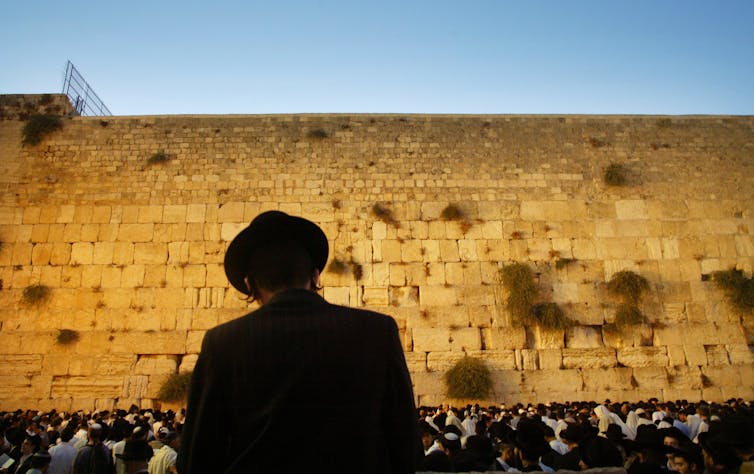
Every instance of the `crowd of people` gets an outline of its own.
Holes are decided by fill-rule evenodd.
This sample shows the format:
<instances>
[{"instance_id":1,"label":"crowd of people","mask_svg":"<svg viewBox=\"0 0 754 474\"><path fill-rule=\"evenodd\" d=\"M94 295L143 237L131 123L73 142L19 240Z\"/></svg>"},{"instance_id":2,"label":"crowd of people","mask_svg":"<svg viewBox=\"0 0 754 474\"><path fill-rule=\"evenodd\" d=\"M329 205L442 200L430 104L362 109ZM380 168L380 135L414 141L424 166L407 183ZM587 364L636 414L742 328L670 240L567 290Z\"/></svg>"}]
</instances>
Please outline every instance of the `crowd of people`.
<instances>
[{"instance_id":1,"label":"crowd of people","mask_svg":"<svg viewBox=\"0 0 754 474\"><path fill-rule=\"evenodd\" d=\"M157 474L176 473L177 452L180 445L180 434L185 412L142 410L133 405L129 410L66 413L57 411L41 412L31 410L0 413L0 427L3 436L0 440L0 474L138 474L142 473Z\"/></svg>"},{"instance_id":2,"label":"crowd of people","mask_svg":"<svg viewBox=\"0 0 754 474\"><path fill-rule=\"evenodd\" d=\"M630 474L672 472L684 474L754 472L754 402L732 399L725 403L662 402L654 399L640 403L576 402L482 407L478 405L427 407L418 407L418 421L425 453L420 471L445 472L515 472L581 470L598 467L624 467ZM31 410L0 413L1 442L0 457L14 462L0 468L0 472L11 474L91 474L175 473L185 412L146 410L133 406L128 410L65 413L56 411L40 412Z\"/></svg>"},{"instance_id":3,"label":"crowd of people","mask_svg":"<svg viewBox=\"0 0 754 474\"><path fill-rule=\"evenodd\" d=\"M422 470L437 472L501 471L518 472L573 470L614 467L626 469L629 474L675 472L685 474L754 472L754 402L732 399L725 403L691 403L685 400L665 403L653 400L637 403L585 402L491 407L483 408L477 405L455 408L447 406L419 408L419 420L425 452Z\"/></svg>"}]
</instances>

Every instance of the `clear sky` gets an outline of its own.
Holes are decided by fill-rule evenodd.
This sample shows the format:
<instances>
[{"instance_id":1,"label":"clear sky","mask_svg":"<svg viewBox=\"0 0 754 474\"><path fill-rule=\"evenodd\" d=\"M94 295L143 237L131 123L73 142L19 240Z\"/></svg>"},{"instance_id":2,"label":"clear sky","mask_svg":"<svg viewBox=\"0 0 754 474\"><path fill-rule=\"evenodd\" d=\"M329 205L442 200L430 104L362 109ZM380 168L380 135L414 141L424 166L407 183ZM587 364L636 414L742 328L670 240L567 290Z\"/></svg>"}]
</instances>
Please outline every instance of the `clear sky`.
<instances>
[{"instance_id":1,"label":"clear sky","mask_svg":"<svg viewBox=\"0 0 754 474\"><path fill-rule=\"evenodd\" d=\"M0 93L44 93L61 91L65 64L69 58L115 115L266 113L335 113L610 114L717 114L754 115L754 0L455 0L348 1L334 0L96 1L0 0Z\"/></svg>"}]
</instances>

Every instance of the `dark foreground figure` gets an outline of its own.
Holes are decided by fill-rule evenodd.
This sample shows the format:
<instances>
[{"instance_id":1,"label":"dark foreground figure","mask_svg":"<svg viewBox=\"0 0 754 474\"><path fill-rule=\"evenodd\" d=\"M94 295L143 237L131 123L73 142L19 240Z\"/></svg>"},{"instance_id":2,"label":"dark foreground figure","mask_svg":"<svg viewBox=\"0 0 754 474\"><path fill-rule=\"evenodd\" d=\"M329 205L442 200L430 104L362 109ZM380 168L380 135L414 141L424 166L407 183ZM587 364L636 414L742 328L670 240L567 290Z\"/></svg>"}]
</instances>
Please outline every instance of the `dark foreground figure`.
<instances>
[{"instance_id":1,"label":"dark foreground figure","mask_svg":"<svg viewBox=\"0 0 754 474\"><path fill-rule=\"evenodd\" d=\"M225 257L225 273L234 287L262 304L258 310L206 332L192 379L178 467L180 474L238 472L330 472L390 473L414 472L422 455L411 382L394 320L387 315L328 304L317 292L319 276L327 261L328 243L323 231L311 221L274 211L259 214L231 243Z\"/></svg>"}]
</instances>

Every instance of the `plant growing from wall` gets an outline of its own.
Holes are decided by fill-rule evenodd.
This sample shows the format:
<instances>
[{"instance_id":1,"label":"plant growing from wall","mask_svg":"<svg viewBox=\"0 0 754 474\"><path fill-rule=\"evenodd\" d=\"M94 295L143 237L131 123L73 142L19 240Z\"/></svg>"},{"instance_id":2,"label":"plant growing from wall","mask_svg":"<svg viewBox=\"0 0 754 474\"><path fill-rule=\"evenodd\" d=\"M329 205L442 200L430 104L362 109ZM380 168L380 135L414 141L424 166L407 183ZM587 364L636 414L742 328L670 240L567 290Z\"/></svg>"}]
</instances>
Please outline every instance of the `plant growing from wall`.
<instances>
[{"instance_id":1,"label":"plant growing from wall","mask_svg":"<svg viewBox=\"0 0 754 474\"><path fill-rule=\"evenodd\" d=\"M508 292L506 307L511 314L514 323L521 325L533 325L545 328L558 329L573 326L573 321L566 317L563 311L556 303L546 302L535 303L538 297L538 291L531 270L527 265L520 263L515 263L504 266L501 272L502 281Z\"/></svg>"},{"instance_id":2,"label":"plant growing from wall","mask_svg":"<svg viewBox=\"0 0 754 474\"><path fill-rule=\"evenodd\" d=\"M627 184L628 178L628 171L624 165L616 163L610 163L607 167L604 172L603 179L605 183L610 186L623 186Z\"/></svg>"},{"instance_id":3,"label":"plant growing from wall","mask_svg":"<svg viewBox=\"0 0 754 474\"><path fill-rule=\"evenodd\" d=\"M73 330L69 329L59 329L57 334L56 339L57 344L62 345L69 345L74 343L79 340L79 335L78 331Z\"/></svg>"},{"instance_id":4,"label":"plant growing from wall","mask_svg":"<svg viewBox=\"0 0 754 474\"><path fill-rule=\"evenodd\" d=\"M472 223L466 212L462 208L456 204L451 203L446 206L441 212L440 217L444 220L448 221L450 220L457 221L463 233L469 232L467 231L472 227Z\"/></svg>"},{"instance_id":5,"label":"plant growing from wall","mask_svg":"<svg viewBox=\"0 0 754 474\"><path fill-rule=\"evenodd\" d=\"M167 402L176 402L185 400L188 390L192 375L192 372L180 372L178 373L170 374L163 383L158 393L158 399Z\"/></svg>"},{"instance_id":6,"label":"plant growing from wall","mask_svg":"<svg viewBox=\"0 0 754 474\"><path fill-rule=\"evenodd\" d=\"M148 164L151 165L163 164L169 160L169 155L163 150L159 150L150 156L147 161Z\"/></svg>"},{"instance_id":7,"label":"plant growing from wall","mask_svg":"<svg viewBox=\"0 0 754 474\"><path fill-rule=\"evenodd\" d=\"M555 261L555 265L556 269L560 270L571 264L576 262L578 260L574 258L559 258Z\"/></svg>"},{"instance_id":8,"label":"plant growing from wall","mask_svg":"<svg viewBox=\"0 0 754 474\"><path fill-rule=\"evenodd\" d=\"M22 303L29 306L40 305L49 299L51 292L51 290L47 285L36 284L24 288L22 295Z\"/></svg>"},{"instance_id":9,"label":"plant growing from wall","mask_svg":"<svg viewBox=\"0 0 754 474\"><path fill-rule=\"evenodd\" d=\"M378 219L396 228L400 228L400 224L394 217L391 209L380 203L375 203L371 208L371 214Z\"/></svg>"},{"instance_id":10,"label":"plant growing from wall","mask_svg":"<svg viewBox=\"0 0 754 474\"><path fill-rule=\"evenodd\" d=\"M623 270L613 275L607 286L608 292L620 298L621 302L616 311L615 326L620 327L635 326L643 323L645 319L638 306L643 295L649 288L649 283L646 278L630 270Z\"/></svg>"},{"instance_id":11,"label":"plant growing from wall","mask_svg":"<svg viewBox=\"0 0 754 474\"><path fill-rule=\"evenodd\" d=\"M574 321L566 317L562 309L555 302L546 302L534 305L532 312L536 322L540 326L552 329L565 329L574 325Z\"/></svg>"},{"instance_id":12,"label":"plant growing from wall","mask_svg":"<svg viewBox=\"0 0 754 474\"><path fill-rule=\"evenodd\" d=\"M35 114L28 119L22 131L22 143L25 145L37 145L49 134L63 127L63 122L59 117L48 115Z\"/></svg>"},{"instance_id":13,"label":"plant growing from wall","mask_svg":"<svg viewBox=\"0 0 754 474\"><path fill-rule=\"evenodd\" d=\"M738 311L742 313L750 312L754 307L754 276L747 278L741 269L732 268L727 270L713 272L712 278L716 285L724 291L730 305Z\"/></svg>"},{"instance_id":14,"label":"plant growing from wall","mask_svg":"<svg viewBox=\"0 0 754 474\"><path fill-rule=\"evenodd\" d=\"M482 360L466 355L452 366L444 375L443 378L446 388L446 393L448 397L456 399L486 399L492 390L493 383L491 373L488 367Z\"/></svg>"},{"instance_id":15,"label":"plant growing from wall","mask_svg":"<svg viewBox=\"0 0 754 474\"><path fill-rule=\"evenodd\" d=\"M315 128L308 131L307 136L308 138L320 140L327 138L329 135L325 129L321 128Z\"/></svg>"}]
</instances>

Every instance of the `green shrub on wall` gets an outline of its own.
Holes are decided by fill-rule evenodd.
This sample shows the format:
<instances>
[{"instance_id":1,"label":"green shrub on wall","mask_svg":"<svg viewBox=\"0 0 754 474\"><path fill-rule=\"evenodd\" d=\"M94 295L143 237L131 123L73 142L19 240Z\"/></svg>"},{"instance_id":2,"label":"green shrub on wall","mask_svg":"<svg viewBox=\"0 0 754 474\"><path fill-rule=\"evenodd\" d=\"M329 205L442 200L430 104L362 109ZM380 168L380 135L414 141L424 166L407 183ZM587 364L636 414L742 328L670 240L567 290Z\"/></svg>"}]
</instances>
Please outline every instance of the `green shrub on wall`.
<instances>
[{"instance_id":1,"label":"green shrub on wall","mask_svg":"<svg viewBox=\"0 0 754 474\"><path fill-rule=\"evenodd\" d=\"M538 296L538 291L534 281L533 275L529 266L521 263L515 263L504 266L501 272L503 284L508 292L506 307L510 313L515 324L529 326L536 326L553 329L560 329L572 326L574 322L565 316L564 312L556 303L548 302L535 303Z\"/></svg>"},{"instance_id":2,"label":"green shrub on wall","mask_svg":"<svg viewBox=\"0 0 754 474\"><path fill-rule=\"evenodd\" d=\"M187 396L188 390L192 375L192 372L182 372L169 375L168 377L160 388L158 395L158 399L165 402L176 402L184 400Z\"/></svg>"},{"instance_id":3,"label":"green shrub on wall","mask_svg":"<svg viewBox=\"0 0 754 474\"><path fill-rule=\"evenodd\" d=\"M52 291L47 285L36 284L24 288L22 295L22 303L28 306L33 306L41 304L48 300Z\"/></svg>"},{"instance_id":4,"label":"green shrub on wall","mask_svg":"<svg viewBox=\"0 0 754 474\"><path fill-rule=\"evenodd\" d=\"M79 334L77 331L69 329L59 329L58 334L56 338L56 342L60 345L69 345L74 343L79 340Z\"/></svg>"},{"instance_id":5,"label":"green shrub on wall","mask_svg":"<svg viewBox=\"0 0 754 474\"><path fill-rule=\"evenodd\" d=\"M628 172L625 166L620 164L614 163L610 163L605 170L603 178L605 184L612 186L623 186L627 184L628 178L627 179Z\"/></svg>"},{"instance_id":6,"label":"green shrub on wall","mask_svg":"<svg viewBox=\"0 0 754 474\"><path fill-rule=\"evenodd\" d=\"M646 320L638 306L643 294L650 288L648 280L644 277L630 270L624 270L613 275L607 286L608 292L618 297L623 301L619 305L616 311L615 324L618 328L623 328L642 324Z\"/></svg>"},{"instance_id":7,"label":"green shrub on wall","mask_svg":"<svg viewBox=\"0 0 754 474\"><path fill-rule=\"evenodd\" d=\"M754 276L747 278L741 269L732 268L724 271L717 271L712 274L713 280L718 287L724 290L730 304L738 311L743 313L750 312L754 307Z\"/></svg>"},{"instance_id":8,"label":"green shrub on wall","mask_svg":"<svg viewBox=\"0 0 754 474\"><path fill-rule=\"evenodd\" d=\"M467 356L465 356L457 362L445 373L443 378L446 386L446 393L448 397L456 399L474 399L481 400L486 399L492 390L493 383L491 373L486 364L481 360Z\"/></svg>"},{"instance_id":9,"label":"green shrub on wall","mask_svg":"<svg viewBox=\"0 0 754 474\"><path fill-rule=\"evenodd\" d=\"M63 122L59 117L48 115L35 114L30 117L23 128L22 135L23 136L22 143L25 145L37 145L49 134L63 127Z\"/></svg>"}]
</instances>

